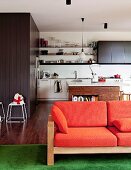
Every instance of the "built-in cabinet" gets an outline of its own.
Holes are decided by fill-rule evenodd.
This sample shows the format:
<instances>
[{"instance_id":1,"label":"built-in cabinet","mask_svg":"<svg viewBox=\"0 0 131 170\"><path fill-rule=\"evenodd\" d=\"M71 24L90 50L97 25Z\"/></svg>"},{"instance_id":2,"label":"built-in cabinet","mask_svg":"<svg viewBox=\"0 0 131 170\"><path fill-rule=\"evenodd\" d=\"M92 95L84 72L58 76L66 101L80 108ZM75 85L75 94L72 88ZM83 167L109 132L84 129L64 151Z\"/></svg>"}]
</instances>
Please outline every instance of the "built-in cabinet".
<instances>
[{"instance_id":1,"label":"built-in cabinet","mask_svg":"<svg viewBox=\"0 0 131 170\"><path fill-rule=\"evenodd\" d=\"M67 89L68 91L67 86L67 80L65 79L40 79L38 80L37 93L37 99L40 100L56 100L58 99L63 100L67 100L68 96ZM56 82L59 81L61 85L61 91L59 92L56 91Z\"/></svg>"},{"instance_id":2,"label":"built-in cabinet","mask_svg":"<svg viewBox=\"0 0 131 170\"><path fill-rule=\"evenodd\" d=\"M50 79L41 79L43 80L38 80L37 91L37 98L40 99L46 99L51 97L51 83Z\"/></svg>"},{"instance_id":3,"label":"built-in cabinet","mask_svg":"<svg viewBox=\"0 0 131 170\"><path fill-rule=\"evenodd\" d=\"M5 110L6 111L8 104L12 101L15 94L15 93L19 93L23 95L26 103L26 105L28 112L28 116L30 116L30 114L34 112L36 104L36 56L38 55L39 49L39 42L38 44L39 36L39 32L35 23L33 19L29 13L1 13L0 16L0 102L1 100L4 104ZM18 116L22 112L17 112Z\"/></svg>"},{"instance_id":4,"label":"built-in cabinet","mask_svg":"<svg viewBox=\"0 0 131 170\"><path fill-rule=\"evenodd\" d=\"M106 63L104 64L109 63L113 64L115 63L117 64L118 63L122 64L127 63L131 63L131 42L129 41L99 41L98 44L97 56L98 58L98 63Z\"/></svg>"}]
</instances>

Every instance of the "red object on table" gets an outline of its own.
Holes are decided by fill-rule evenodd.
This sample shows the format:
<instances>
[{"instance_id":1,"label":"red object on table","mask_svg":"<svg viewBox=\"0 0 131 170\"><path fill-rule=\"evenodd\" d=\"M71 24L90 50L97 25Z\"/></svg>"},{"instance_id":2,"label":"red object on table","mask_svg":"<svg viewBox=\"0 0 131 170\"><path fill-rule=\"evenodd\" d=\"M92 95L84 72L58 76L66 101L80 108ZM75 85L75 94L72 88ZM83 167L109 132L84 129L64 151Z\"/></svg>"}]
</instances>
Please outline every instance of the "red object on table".
<instances>
[{"instance_id":1,"label":"red object on table","mask_svg":"<svg viewBox=\"0 0 131 170\"><path fill-rule=\"evenodd\" d=\"M106 82L106 79L104 77L100 77L98 81L101 82Z\"/></svg>"}]
</instances>

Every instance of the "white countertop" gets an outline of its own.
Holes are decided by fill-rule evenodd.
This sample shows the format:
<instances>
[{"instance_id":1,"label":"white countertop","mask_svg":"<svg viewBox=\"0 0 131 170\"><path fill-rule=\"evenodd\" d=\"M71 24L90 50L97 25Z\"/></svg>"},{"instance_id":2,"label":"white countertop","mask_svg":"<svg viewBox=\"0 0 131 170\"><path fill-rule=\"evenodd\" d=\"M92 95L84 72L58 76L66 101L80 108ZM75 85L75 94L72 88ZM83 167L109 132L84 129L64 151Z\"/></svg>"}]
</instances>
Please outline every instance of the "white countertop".
<instances>
[{"instance_id":1,"label":"white countertop","mask_svg":"<svg viewBox=\"0 0 131 170\"><path fill-rule=\"evenodd\" d=\"M67 81L68 86L120 86L123 84L120 82L104 82L92 83L89 81L75 82L71 81Z\"/></svg>"},{"instance_id":2,"label":"white countertop","mask_svg":"<svg viewBox=\"0 0 131 170\"><path fill-rule=\"evenodd\" d=\"M89 80L82 80L84 81L80 82L67 81L68 86L119 86L120 87L120 91L124 91L131 92L131 85L124 82L112 81L101 82L95 83L91 83L91 81Z\"/></svg>"},{"instance_id":3,"label":"white countertop","mask_svg":"<svg viewBox=\"0 0 131 170\"><path fill-rule=\"evenodd\" d=\"M60 80L64 79L62 80L66 80L68 86L119 86L121 91L124 91L126 93L131 93L131 79L124 81L121 79L106 79L106 82L91 83L91 79L82 79L82 82L76 82L72 81L76 79L71 78L59 78ZM55 79L50 78L46 78L44 79L39 79L39 81L48 80L57 80Z\"/></svg>"}]
</instances>

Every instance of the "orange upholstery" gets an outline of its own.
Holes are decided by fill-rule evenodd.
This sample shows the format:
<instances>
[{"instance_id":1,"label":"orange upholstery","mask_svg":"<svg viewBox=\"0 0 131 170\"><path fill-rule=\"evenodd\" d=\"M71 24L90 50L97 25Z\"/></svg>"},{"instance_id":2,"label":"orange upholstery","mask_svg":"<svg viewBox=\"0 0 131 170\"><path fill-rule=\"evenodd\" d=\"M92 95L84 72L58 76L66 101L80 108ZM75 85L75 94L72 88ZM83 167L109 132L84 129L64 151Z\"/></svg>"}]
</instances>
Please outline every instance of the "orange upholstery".
<instances>
[{"instance_id":1,"label":"orange upholstery","mask_svg":"<svg viewBox=\"0 0 131 170\"><path fill-rule=\"evenodd\" d=\"M68 133L68 128L66 119L63 113L62 112L57 106L53 105L52 107L52 111L51 111L53 119L58 127L60 132L64 133Z\"/></svg>"},{"instance_id":2,"label":"orange upholstery","mask_svg":"<svg viewBox=\"0 0 131 170\"><path fill-rule=\"evenodd\" d=\"M98 146L117 146L117 140L116 136L111 133L107 128L103 127L81 127L79 128L68 128L68 134L58 133L58 131L55 135L54 145L56 146L67 147L78 147L91 146L93 147Z\"/></svg>"},{"instance_id":3,"label":"orange upholstery","mask_svg":"<svg viewBox=\"0 0 131 170\"><path fill-rule=\"evenodd\" d=\"M131 132L131 118L120 118L122 119L118 119L113 121L113 125L117 128L122 132Z\"/></svg>"},{"instance_id":4,"label":"orange upholstery","mask_svg":"<svg viewBox=\"0 0 131 170\"><path fill-rule=\"evenodd\" d=\"M121 146L131 146L131 132L120 132L117 128L113 127L109 127L108 129L117 137L117 142L118 144L116 145Z\"/></svg>"},{"instance_id":5,"label":"orange upholstery","mask_svg":"<svg viewBox=\"0 0 131 170\"><path fill-rule=\"evenodd\" d=\"M113 126L113 123L112 122L117 119L124 118L131 118L131 101L110 101L108 102L107 103L107 108L108 112L107 110L108 116L108 124L109 126Z\"/></svg>"},{"instance_id":6,"label":"orange upholstery","mask_svg":"<svg viewBox=\"0 0 131 170\"><path fill-rule=\"evenodd\" d=\"M63 113L64 114L67 121L68 127L84 127L91 126L89 127L96 126L106 126L107 124L107 113L106 102L102 101L96 102L80 102L65 101L61 102L56 102L54 103Z\"/></svg>"}]
</instances>

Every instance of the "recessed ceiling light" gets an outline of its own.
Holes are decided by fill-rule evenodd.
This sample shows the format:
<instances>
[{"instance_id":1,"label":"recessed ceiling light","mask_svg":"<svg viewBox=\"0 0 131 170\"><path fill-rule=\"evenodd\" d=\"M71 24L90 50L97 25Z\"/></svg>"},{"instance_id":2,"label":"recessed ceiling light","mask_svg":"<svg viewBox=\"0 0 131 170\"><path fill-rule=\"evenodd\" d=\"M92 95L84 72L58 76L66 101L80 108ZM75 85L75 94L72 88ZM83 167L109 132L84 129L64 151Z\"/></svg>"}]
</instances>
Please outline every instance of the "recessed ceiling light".
<instances>
[{"instance_id":1,"label":"recessed ceiling light","mask_svg":"<svg viewBox=\"0 0 131 170\"><path fill-rule=\"evenodd\" d=\"M71 5L71 0L66 0L66 5Z\"/></svg>"},{"instance_id":2,"label":"recessed ceiling light","mask_svg":"<svg viewBox=\"0 0 131 170\"><path fill-rule=\"evenodd\" d=\"M104 29L107 29L108 25L107 23L104 23Z\"/></svg>"}]
</instances>

